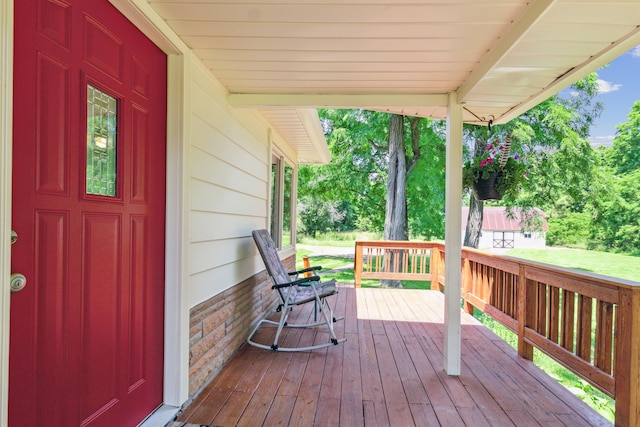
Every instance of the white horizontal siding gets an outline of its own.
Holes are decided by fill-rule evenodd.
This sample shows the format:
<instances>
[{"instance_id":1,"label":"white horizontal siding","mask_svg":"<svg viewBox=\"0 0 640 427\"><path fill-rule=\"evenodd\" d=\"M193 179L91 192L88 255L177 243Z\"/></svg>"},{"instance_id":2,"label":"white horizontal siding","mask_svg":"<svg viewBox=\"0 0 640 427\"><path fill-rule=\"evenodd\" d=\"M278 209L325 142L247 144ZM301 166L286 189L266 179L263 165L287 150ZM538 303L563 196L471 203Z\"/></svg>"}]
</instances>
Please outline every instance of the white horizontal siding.
<instances>
[{"instance_id":1,"label":"white horizontal siding","mask_svg":"<svg viewBox=\"0 0 640 427\"><path fill-rule=\"evenodd\" d=\"M215 268L236 263L240 260L247 258L253 257L256 253L254 241L251 237L245 237L241 238L224 240L215 240L192 243L189 260L189 273L193 274L201 273L213 268L211 260L215 260Z\"/></svg>"},{"instance_id":2,"label":"white horizontal siding","mask_svg":"<svg viewBox=\"0 0 640 427\"><path fill-rule=\"evenodd\" d=\"M257 153L248 151L244 146L240 145L220 132L217 128L213 127L200 117L194 116L192 119L192 124L191 129L193 134L192 141L192 147L196 147L205 152L229 164L244 170L248 173L256 174L256 176L264 176L265 170L267 166L264 159L265 147L258 147L259 151Z\"/></svg>"},{"instance_id":3,"label":"white horizontal siding","mask_svg":"<svg viewBox=\"0 0 640 427\"><path fill-rule=\"evenodd\" d=\"M252 196L256 198L261 198L264 203L265 192L264 191L266 183L263 175L262 179L258 178L247 171L226 163L215 157L196 148L192 148L190 155L192 160L191 166L192 178L209 183Z\"/></svg>"},{"instance_id":4,"label":"white horizontal siding","mask_svg":"<svg viewBox=\"0 0 640 427\"><path fill-rule=\"evenodd\" d=\"M249 236L252 230L267 228L266 216L238 215L221 213L215 212L191 211L189 221L193 224L197 224L197 227L191 227L190 241L193 243L215 240L231 239L240 236Z\"/></svg>"},{"instance_id":5,"label":"white horizontal siding","mask_svg":"<svg viewBox=\"0 0 640 427\"><path fill-rule=\"evenodd\" d=\"M190 276L190 283L189 296L193 306L200 302L204 301L238 283L252 276L254 273L264 269L264 265L258 254L249 258L242 259L230 264L222 265Z\"/></svg>"},{"instance_id":6,"label":"white horizontal siding","mask_svg":"<svg viewBox=\"0 0 640 427\"><path fill-rule=\"evenodd\" d=\"M250 277L264 268L251 237L251 230L267 227L268 201L270 171L269 124L255 111L235 109L228 106L225 93L217 81L211 78L202 65L195 61L192 74L189 128L190 132L189 157L190 164L189 197L189 297L190 307L196 305Z\"/></svg>"},{"instance_id":7,"label":"white horizontal siding","mask_svg":"<svg viewBox=\"0 0 640 427\"><path fill-rule=\"evenodd\" d=\"M191 184L192 192L191 209L197 211L214 212L241 215L262 216L266 217L267 211L265 199L256 198L250 195L241 193L235 190L222 187L197 180L193 180Z\"/></svg>"}]
</instances>

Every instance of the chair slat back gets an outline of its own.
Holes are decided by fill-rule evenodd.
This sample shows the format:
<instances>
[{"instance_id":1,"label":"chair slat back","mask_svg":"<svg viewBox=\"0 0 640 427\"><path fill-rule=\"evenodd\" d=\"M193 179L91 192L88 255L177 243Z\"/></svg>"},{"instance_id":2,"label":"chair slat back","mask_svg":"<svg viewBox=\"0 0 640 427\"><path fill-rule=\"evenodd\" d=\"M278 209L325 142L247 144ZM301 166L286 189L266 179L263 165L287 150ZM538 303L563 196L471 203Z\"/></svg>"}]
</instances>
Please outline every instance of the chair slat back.
<instances>
[{"instance_id":1,"label":"chair slat back","mask_svg":"<svg viewBox=\"0 0 640 427\"><path fill-rule=\"evenodd\" d=\"M252 233L254 240L264 262L268 272L275 284L282 284L291 282L291 278L284 267L279 258L277 249L268 231L264 229L260 230L254 230Z\"/></svg>"}]
</instances>

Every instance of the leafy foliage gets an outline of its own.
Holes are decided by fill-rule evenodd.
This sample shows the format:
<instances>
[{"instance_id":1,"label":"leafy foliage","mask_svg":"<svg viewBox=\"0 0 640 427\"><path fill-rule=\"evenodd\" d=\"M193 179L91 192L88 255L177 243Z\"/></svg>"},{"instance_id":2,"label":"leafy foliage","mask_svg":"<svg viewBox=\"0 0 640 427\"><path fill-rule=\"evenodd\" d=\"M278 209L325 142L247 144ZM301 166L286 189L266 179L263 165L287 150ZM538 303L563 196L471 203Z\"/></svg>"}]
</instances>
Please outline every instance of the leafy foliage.
<instances>
[{"instance_id":1,"label":"leafy foliage","mask_svg":"<svg viewBox=\"0 0 640 427\"><path fill-rule=\"evenodd\" d=\"M572 95L568 97L553 96L505 125L495 126L492 135L478 126L466 126L467 159L485 156L487 141L497 137L503 140L507 131L511 133L513 140L511 150L522 158L527 166L527 180L521 182L523 190L510 192L502 199L506 206L516 207L525 212L534 207L538 207L548 212L553 210L558 200L568 200L577 207L586 205L600 197L607 190L600 185L599 173L597 167L597 157L587 139L590 125L601 112L602 106L593 99L597 91L597 76L592 74L572 86ZM476 241L481 228L473 222L481 217L470 209L470 218L465 235L465 244ZM471 204L471 208L482 209L482 204Z\"/></svg>"},{"instance_id":2,"label":"leafy foliage","mask_svg":"<svg viewBox=\"0 0 640 427\"><path fill-rule=\"evenodd\" d=\"M640 175L640 100L630 110L626 123L620 125L612 147L593 149L588 142L589 128L602 109L595 96L597 75L593 74L573 85L570 96L554 96L505 125L493 126L491 134L486 127L464 125L465 161L488 155L487 143L496 139L503 140L509 131L513 139L511 154L520 156L526 165L528 179L522 182L520 191L510 193L501 199L504 205L526 210L537 206L549 214L548 243L640 254ZM300 168L299 195L302 202L299 218L311 233L323 230L363 230L381 232L384 226L388 157L389 117L386 113L358 110L321 110L320 114L333 159L328 166L307 165ZM420 155L407 177L407 206L409 233L412 237L439 238L444 237L444 193L445 131L443 122L421 119L404 119L406 162L412 164L418 147ZM420 137L416 147L411 138L413 126L419 126ZM306 197L322 202L325 206L312 208ZM313 224L313 215L324 216L326 224Z\"/></svg>"},{"instance_id":3,"label":"leafy foliage","mask_svg":"<svg viewBox=\"0 0 640 427\"><path fill-rule=\"evenodd\" d=\"M497 174L496 187L497 192L502 196L516 197L522 184L526 179L526 167L519 155L509 156L510 144L506 146L497 139L487 145L483 155L475 157L465 163L463 170L463 186L466 188L471 188L481 180L488 180L491 174Z\"/></svg>"},{"instance_id":4,"label":"leafy foliage","mask_svg":"<svg viewBox=\"0 0 640 427\"><path fill-rule=\"evenodd\" d=\"M548 231L546 235L546 243L551 246L561 246L585 248L589 246L590 234L590 225L592 218L587 213L581 212L569 212L557 218L548 219Z\"/></svg>"},{"instance_id":5,"label":"leafy foliage","mask_svg":"<svg viewBox=\"0 0 640 427\"><path fill-rule=\"evenodd\" d=\"M389 114L363 110L334 110L326 109L319 112L332 157L331 163L327 165L303 165L299 171L299 195L303 199L307 196L327 202L341 202L343 207L347 207L350 214L348 226L369 231L382 231L384 226L388 159ZM439 122L423 119L404 120L404 127L408 169L407 204L410 234L419 234L428 237L442 237L444 232L444 162L445 148L443 128ZM418 141L412 140L411 136L416 129L420 137Z\"/></svg>"},{"instance_id":6,"label":"leafy foliage","mask_svg":"<svg viewBox=\"0 0 640 427\"><path fill-rule=\"evenodd\" d=\"M596 219L597 223L596 235L604 244L606 249L640 255L640 168L630 173L612 179L611 191L608 198L600 203Z\"/></svg>"},{"instance_id":7,"label":"leafy foliage","mask_svg":"<svg viewBox=\"0 0 640 427\"><path fill-rule=\"evenodd\" d=\"M297 229L301 235L316 236L320 233L331 232L329 231L337 232L353 230L355 227L355 219L350 205L346 202L330 201L325 201L312 197L306 196L298 199L298 219L299 221Z\"/></svg>"},{"instance_id":8,"label":"leafy foliage","mask_svg":"<svg viewBox=\"0 0 640 427\"><path fill-rule=\"evenodd\" d=\"M616 138L614 139L612 148L608 159L610 164L618 175L628 174L636 170L640 169L640 101L636 101L632 107L625 123L618 125Z\"/></svg>"}]
</instances>

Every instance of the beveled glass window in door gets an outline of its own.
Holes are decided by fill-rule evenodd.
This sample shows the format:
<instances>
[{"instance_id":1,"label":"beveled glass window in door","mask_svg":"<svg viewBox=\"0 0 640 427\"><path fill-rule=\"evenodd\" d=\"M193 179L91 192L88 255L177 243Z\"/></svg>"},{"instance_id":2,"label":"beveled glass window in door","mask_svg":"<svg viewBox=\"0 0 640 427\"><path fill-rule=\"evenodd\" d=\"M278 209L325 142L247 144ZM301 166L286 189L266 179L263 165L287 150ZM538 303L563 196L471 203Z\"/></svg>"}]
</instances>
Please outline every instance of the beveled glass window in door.
<instances>
[{"instance_id":1,"label":"beveled glass window in door","mask_svg":"<svg viewBox=\"0 0 640 427\"><path fill-rule=\"evenodd\" d=\"M87 145L86 168L86 194L116 197L117 161L117 100L113 97L88 84L87 91Z\"/></svg>"}]
</instances>

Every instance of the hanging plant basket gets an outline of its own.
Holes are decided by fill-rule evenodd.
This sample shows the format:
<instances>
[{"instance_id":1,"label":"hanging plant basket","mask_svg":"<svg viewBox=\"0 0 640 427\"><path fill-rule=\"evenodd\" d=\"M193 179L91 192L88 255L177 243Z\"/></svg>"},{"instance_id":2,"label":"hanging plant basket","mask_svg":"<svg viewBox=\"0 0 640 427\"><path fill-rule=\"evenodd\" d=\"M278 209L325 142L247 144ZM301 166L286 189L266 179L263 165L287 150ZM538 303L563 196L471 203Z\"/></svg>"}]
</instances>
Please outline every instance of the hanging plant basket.
<instances>
[{"instance_id":1,"label":"hanging plant basket","mask_svg":"<svg viewBox=\"0 0 640 427\"><path fill-rule=\"evenodd\" d=\"M502 172L492 172L487 179L478 179L473 185L474 189L474 193L477 200L481 201L488 200L501 200L502 196L496 189L496 182L499 176L502 175Z\"/></svg>"}]
</instances>

